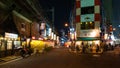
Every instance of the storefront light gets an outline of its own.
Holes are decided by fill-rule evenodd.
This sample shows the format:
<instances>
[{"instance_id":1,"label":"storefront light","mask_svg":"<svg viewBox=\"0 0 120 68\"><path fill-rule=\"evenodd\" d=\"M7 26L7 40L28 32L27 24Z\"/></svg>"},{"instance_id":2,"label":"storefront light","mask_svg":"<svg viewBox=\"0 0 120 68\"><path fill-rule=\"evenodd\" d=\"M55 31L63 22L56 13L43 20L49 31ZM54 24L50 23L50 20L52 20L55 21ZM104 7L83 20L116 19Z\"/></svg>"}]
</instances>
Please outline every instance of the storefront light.
<instances>
[{"instance_id":1,"label":"storefront light","mask_svg":"<svg viewBox=\"0 0 120 68\"><path fill-rule=\"evenodd\" d=\"M44 37L46 37L47 33L46 32L46 28L44 31Z\"/></svg>"},{"instance_id":2,"label":"storefront light","mask_svg":"<svg viewBox=\"0 0 120 68\"><path fill-rule=\"evenodd\" d=\"M12 40L14 40L13 37Z\"/></svg>"},{"instance_id":3,"label":"storefront light","mask_svg":"<svg viewBox=\"0 0 120 68\"><path fill-rule=\"evenodd\" d=\"M56 40L56 34L54 34L54 40Z\"/></svg>"},{"instance_id":4,"label":"storefront light","mask_svg":"<svg viewBox=\"0 0 120 68\"><path fill-rule=\"evenodd\" d=\"M31 38L27 38L26 42L27 40L27 45L29 45L30 39Z\"/></svg>"},{"instance_id":5,"label":"storefront light","mask_svg":"<svg viewBox=\"0 0 120 68\"><path fill-rule=\"evenodd\" d=\"M92 31L90 35L92 36L90 37L95 37L96 36L96 32L94 31L93 32Z\"/></svg>"},{"instance_id":6,"label":"storefront light","mask_svg":"<svg viewBox=\"0 0 120 68\"><path fill-rule=\"evenodd\" d=\"M4 40L7 40L7 38L4 38Z\"/></svg>"},{"instance_id":7,"label":"storefront light","mask_svg":"<svg viewBox=\"0 0 120 68\"><path fill-rule=\"evenodd\" d=\"M54 33L52 31L51 35L51 39L54 39Z\"/></svg>"},{"instance_id":8,"label":"storefront light","mask_svg":"<svg viewBox=\"0 0 120 68\"><path fill-rule=\"evenodd\" d=\"M43 40L43 38L38 38L39 40Z\"/></svg>"},{"instance_id":9,"label":"storefront light","mask_svg":"<svg viewBox=\"0 0 120 68\"><path fill-rule=\"evenodd\" d=\"M92 41L89 41L89 44L92 44Z\"/></svg>"},{"instance_id":10,"label":"storefront light","mask_svg":"<svg viewBox=\"0 0 120 68\"><path fill-rule=\"evenodd\" d=\"M110 41L110 44L113 45L115 43L112 41Z\"/></svg>"},{"instance_id":11,"label":"storefront light","mask_svg":"<svg viewBox=\"0 0 120 68\"><path fill-rule=\"evenodd\" d=\"M92 24L92 22L89 23Z\"/></svg>"},{"instance_id":12,"label":"storefront light","mask_svg":"<svg viewBox=\"0 0 120 68\"><path fill-rule=\"evenodd\" d=\"M104 37L105 40L108 39L108 34L105 34Z\"/></svg>"},{"instance_id":13,"label":"storefront light","mask_svg":"<svg viewBox=\"0 0 120 68\"><path fill-rule=\"evenodd\" d=\"M71 39L74 39L74 34L71 34Z\"/></svg>"},{"instance_id":14,"label":"storefront light","mask_svg":"<svg viewBox=\"0 0 120 68\"><path fill-rule=\"evenodd\" d=\"M57 42L59 42L59 36L57 36Z\"/></svg>"},{"instance_id":15,"label":"storefront light","mask_svg":"<svg viewBox=\"0 0 120 68\"><path fill-rule=\"evenodd\" d=\"M47 35L51 36L52 29L50 27L48 32L50 33Z\"/></svg>"},{"instance_id":16,"label":"storefront light","mask_svg":"<svg viewBox=\"0 0 120 68\"><path fill-rule=\"evenodd\" d=\"M45 37L43 38L46 40L49 38Z\"/></svg>"},{"instance_id":17,"label":"storefront light","mask_svg":"<svg viewBox=\"0 0 120 68\"><path fill-rule=\"evenodd\" d=\"M94 44L98 44L99 46L100 41L98 40L94 42L96 43Z\"/></svg>"},{"instance_id":18,"label":"storefront light","mask_svg":"<svg viewBox=\"0 0 120 68\"><path fill-rule=\"evenodd\" d=\"M95 37L99 36L99 31L100 30L97 29L93 30L90 34L91 37Z\"/></svg>"},{"instance_id":19,"label":"storefront light","mask_svg":"<svg viewBox=\"0 0 120 68\"><path fill-rule=\"evenodd\" d=\"M33 39L35 39L34 35L32 38Z\"/></svg>"},{"instance_id":20,"label":"storefront light","mask_svg":"<svg viewBox=\"0 0 120 68\"><path fill-rule=\"evenodd\" d=\"M111 39L114 40L115 40L115 38L112 34Z\"/></svg>"},{"instance_id":21,"label":"storefront light","mask_svg":"<svg viewBox=\"0 0 120 68\"><path fill-rule=\"evenodd\" d=\"M3 40L5 38L1 37L0 36L0 40Z\"/></svg>"}]
</instances>

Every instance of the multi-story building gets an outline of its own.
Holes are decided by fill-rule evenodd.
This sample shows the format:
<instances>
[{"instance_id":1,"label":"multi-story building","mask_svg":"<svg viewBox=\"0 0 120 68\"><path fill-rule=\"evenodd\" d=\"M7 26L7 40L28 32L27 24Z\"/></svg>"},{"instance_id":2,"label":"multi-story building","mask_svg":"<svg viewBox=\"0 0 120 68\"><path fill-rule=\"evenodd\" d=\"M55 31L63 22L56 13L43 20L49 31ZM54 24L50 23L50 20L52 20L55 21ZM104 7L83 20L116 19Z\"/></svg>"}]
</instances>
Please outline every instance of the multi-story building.
<instances>
[{"instance_id":1,"label":"multi-story building","mask_svg":"<svg viewBox=\"0 0 120 68\"><path fill-rule=\"evenodd\" d=\"M41 13L38 13L38 9L37 11L35 7L35 2L31 2L31 1L29 2L25 0L23 1L25 2L18 0L7 1L9 0L6 1L2 0L0 2L0 10L1 8L0 15L0 36L1 34L0 39L0 57L1 57L14 54L14 49L17 49L22 46L21 41L24 42L26 42L26 39L32 37L30 36L34 36L38 37L39 35L39 23L37 21L39 16L37 16Z\"/></svg>"},{"instance_id":2,"label":"multi-story building","mask_svg":"<svg viewBox=\"0 0 120 68\"><path fill-rule=\"evenodd\" d=\"M45 17L41 7L38 1L39 0L34 1L28 0L10 0L4 1L6 0L1 0L0 3L0 57L6 56L14 54L14 49L18 49L22 45L26 47L30 47L30 38L33 37L35 39L39 39L40 36L41 38L41 26L44 27L44 29L42 29L43 34L44 33L43 37L48 37L45 35L46 33L47 28L51 26L52 25L48 25L51 24ZM46 24L44 25L42 26L42 24Z\"/></svg>"},{"instance_id":3,"label":"multi-story building","mask_svg":"<svg viewBox=\"0 0 120 68\"><path fill-rule=\"evenodd\" d=\"M100 25L101 21L100 8L100 0L76 0L76 5L75 3L76 7L76 23L75 21L76 26L77 40L77 42L80 42L77 44L81 44L83 42L86 46L87 44L90 45L98 44L99 45L100 43Z\"/></svg>"},{"instance_id":4,"label":"multi-story building","mask_svg":"<svg viewBox=\"0 0 120 68\"><path fill-rule=\"evenodd\" d=\"M77 36L77 43L80 44L83 42L86 45L93 45L98 44L99 46L101 42L106 42L111 43L110 40L111 42L111 38L113 38L113 31L112 22L113 20L112 15L113 17L112 13L113 15L112 10L112 0L107 1L109 0L76 0L75 4L76 8L75 6L76 10L75 8L76 12L75 15L76 15L75 19L76 19L74 23L76 26L75 25Z\"/></svg>"},{"instance_id":5,"label":"multi-story building","mask_svg":"<svg viewBox=\"0 0 120 68\"><path fill-rule=\"evenodd\" d=\"M106 0L101 0L101 40L106 41L107 45L109 43L114 44L115 39L114 36L113 31L113 27L115 27L113 21L113 2L112 4L113 0L108 0L110 1Z\"/></svg>"}]
</instances>

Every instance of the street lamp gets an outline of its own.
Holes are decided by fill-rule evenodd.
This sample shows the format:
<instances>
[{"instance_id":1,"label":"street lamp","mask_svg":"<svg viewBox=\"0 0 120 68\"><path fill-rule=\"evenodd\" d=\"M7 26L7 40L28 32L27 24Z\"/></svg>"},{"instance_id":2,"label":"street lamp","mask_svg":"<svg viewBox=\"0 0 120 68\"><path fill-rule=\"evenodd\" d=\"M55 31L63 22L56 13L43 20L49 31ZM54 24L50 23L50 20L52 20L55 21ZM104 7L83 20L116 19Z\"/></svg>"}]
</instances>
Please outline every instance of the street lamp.
<instances>
[{"instance_id":1,"label":"street lamp","mask_svg":"<svg viewBox=\"0 0 120 68\"><path fill-rule=\"evenodd\" d=\"M68 27L68 25L69 24L65 23L65 27Z\"/></svg>"}]
</instances>

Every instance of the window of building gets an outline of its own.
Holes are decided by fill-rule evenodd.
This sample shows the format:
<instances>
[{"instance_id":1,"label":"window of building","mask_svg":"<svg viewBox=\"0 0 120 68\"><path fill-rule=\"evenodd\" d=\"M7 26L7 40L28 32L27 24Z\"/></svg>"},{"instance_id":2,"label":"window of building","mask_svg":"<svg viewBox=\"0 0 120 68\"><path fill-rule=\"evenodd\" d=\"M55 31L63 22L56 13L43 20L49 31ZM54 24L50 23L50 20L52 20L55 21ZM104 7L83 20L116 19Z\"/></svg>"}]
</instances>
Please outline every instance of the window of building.
<instances>
[{"instance_id":1,"label":"window of building","mask_svg":"<svg viewBox=\"0 0 120 68\"><path fill-rule=\"evenodd\" d=\"M25 28L25 24L23 23L21 23L21 28Z\"/></svg>"},{"instance_id":2,"label":"window of building","mask_svg":"<svg viewBox=\"0 0 120 68\"><path fill-rule=\"evenodd\" d=\"M25 26L26 28L25 24L26 23L21 23L21 31L25 31Z\"/></svg>"},{"instance_id":3,"label":"window of building","mask_svg":"<svg viewBox=\"0 0 120 68\"><path fill-rule=\"evenodd\" d=\"M94 29L94 24L95 26L94 22L82 22L81 25L81 29Z\"/></svg>"},{"instance_id":4,"label":"window of building","mask_svg":"<svg viewBox=\"0 0 120 68\"><path fill-rule=\"evenodd\" d=\"M81 14L93 14L94 12L94 6L89 6L91 7L82 7L81 10Z\"/></svg>"}]
</instances>

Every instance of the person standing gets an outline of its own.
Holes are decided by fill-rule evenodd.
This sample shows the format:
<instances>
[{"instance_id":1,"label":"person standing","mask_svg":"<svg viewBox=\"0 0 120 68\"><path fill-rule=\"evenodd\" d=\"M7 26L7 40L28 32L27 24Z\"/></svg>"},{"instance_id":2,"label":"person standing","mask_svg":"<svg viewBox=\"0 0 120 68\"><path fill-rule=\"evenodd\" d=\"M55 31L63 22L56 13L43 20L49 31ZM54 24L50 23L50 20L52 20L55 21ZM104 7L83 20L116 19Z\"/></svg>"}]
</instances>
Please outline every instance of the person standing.
<instances>
[{"instance_id":1,"label":"person standing","mask_svg":"<svg viewBox=\"0 0 120 68\"><path fill-rule=\"evenodd\" d=\"M77 53L81 50L80 49L79 45L76 45L76 49Z\"/></svg>"},{"instance_id":2,"label":"person standing","mask_svg":"<svg viewBox=\"0 0 120 68\"><path fill-rule=\"evenodd\" d=\"M85 53L85 47L83 41L81 45L82 47L82 53Z\"/></svg>"}]
</instances>

